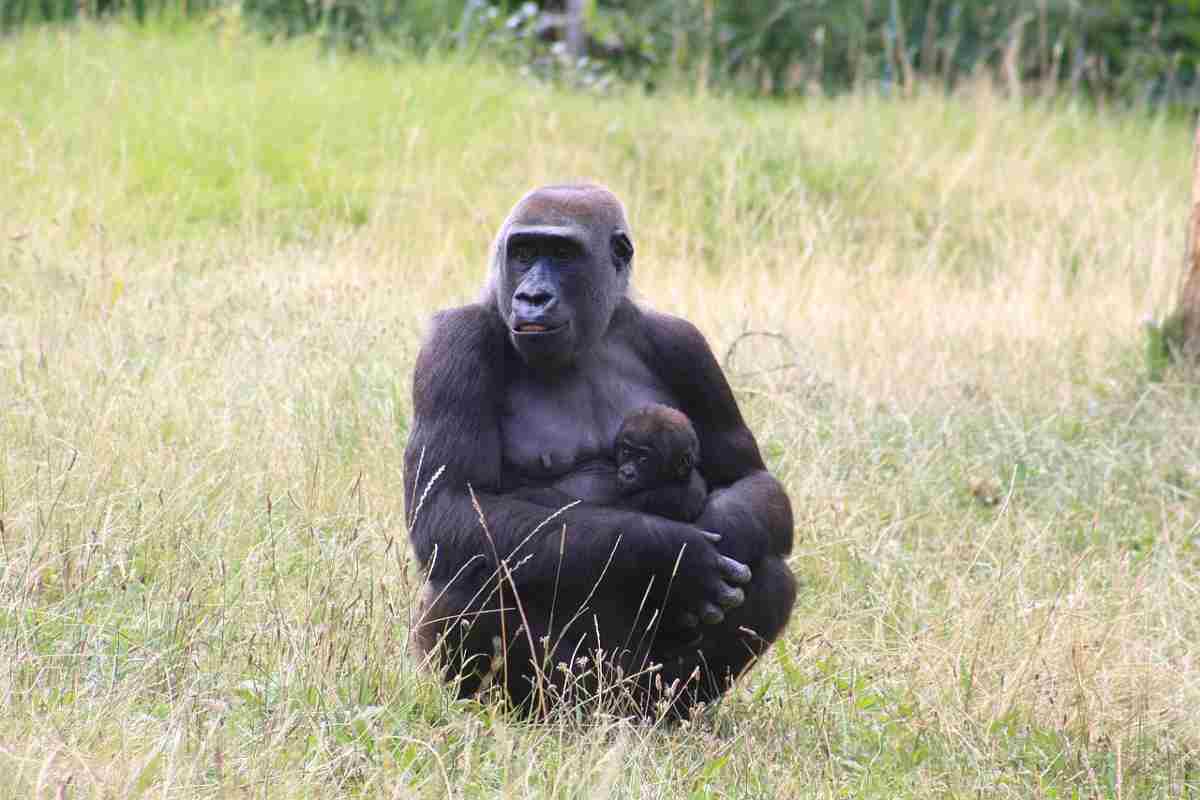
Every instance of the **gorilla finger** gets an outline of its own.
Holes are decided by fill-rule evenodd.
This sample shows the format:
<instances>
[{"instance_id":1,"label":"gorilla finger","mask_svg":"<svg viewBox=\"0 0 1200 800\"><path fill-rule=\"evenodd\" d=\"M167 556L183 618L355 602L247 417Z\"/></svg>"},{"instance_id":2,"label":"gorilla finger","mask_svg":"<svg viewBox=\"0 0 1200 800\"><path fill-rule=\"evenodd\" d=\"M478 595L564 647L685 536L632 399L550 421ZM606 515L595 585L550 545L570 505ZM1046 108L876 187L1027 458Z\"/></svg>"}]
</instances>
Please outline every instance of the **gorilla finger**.
<instances>
[{"instance_id":1,"label":"gorilla finger","mask_svg":"<svg viewBox=\"0 0 1200 800\"><path fill-rule=\"evenodd\" d=\"M728 557L722 556L720 559L720 569L723 577L734 583L749 583L752 578L752 573L748 566L740 562Z\"/></svg>"},{"instance_id":2,"label":"gorilla finger","mask_svg":"<svg viewBox=\"0 0 1200 800\"><path fill-rule=\"evenodd\" d=\"M703 634L698 633L688 640L680 643L670 651L673 655L682 651L691 650L701 645L704 640Z\"/></svg>"},{"instance_id":3,"label":"gorilla finger","mask_svg":"<svg viewBox=\"0 0 1200 800\"><path fill-rule=\"evenodd\" d=\"M727 587L721 595L718 602L723 609L731 609L741 606L745 600L745 593L741 588Z\"/></svg>"},{"instance_id":4,"label":"gorilla finger","mask_svg":"<svg viewBox=\"0 0 1200 800\"><path fill-rule=\"evenodd\" d=\"M687 639L681 639L668 645L661 654L664 661L674 658L681 658L688 653L693 651L704 643L704 635L698 632L693 635L689 635Z\"/></svg>"},{"instance_id":5,"label":"gorilla finger","mask_svg":"<svg viewBox=\"0 0 1200 800\"><path fill-rule=\"evenodd\" d=\"M711 603L705 603L700 612L700 617L703 622L707 624L718 624L724 620L724 613L719 607Z\"/></svg>"},{"instance_id":6,"label":"gorilla finger","mask_svg":"<svg viewBox=\"0 0 1200 800\"><path fill-rule=\"evenodd\" d=\"M715 544L721 541L722 537L721 535L715 532L709 531L702 531L705 537L711 542Z\"/></svg>"}]
</instances>

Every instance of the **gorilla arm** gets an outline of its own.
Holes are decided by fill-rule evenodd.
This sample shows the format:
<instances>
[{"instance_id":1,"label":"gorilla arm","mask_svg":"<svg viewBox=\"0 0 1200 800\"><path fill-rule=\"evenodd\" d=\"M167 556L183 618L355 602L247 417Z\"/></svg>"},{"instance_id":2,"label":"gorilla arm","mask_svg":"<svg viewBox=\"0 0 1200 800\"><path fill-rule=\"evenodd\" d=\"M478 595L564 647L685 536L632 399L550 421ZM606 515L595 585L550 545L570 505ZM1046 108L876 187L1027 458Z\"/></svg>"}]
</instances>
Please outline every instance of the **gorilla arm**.
<instances>
[{"instance_id":1,"label":"gorilla arm","mask_svg":"<svg viewBox=\"0 0 1200 800\"><path fill-rule=\"evenodd\" d=\"M623 504L627 507L685 522L695 522L701 515L707 502L708 492L706 483L698 470L692 469L687 482L649 488L624 497Z\"/></svg>"},{"instance_id":2,"label":"gorilla arm","mask_svg":"<svg viewBox=\"0 0 1200 800\"><path fill-rule=\"evenodd\" d=\"M643 320L648 329L643 340L653 345L654 363L661 365L661 374L681 404L681 410L690 417L700 438L701 470L712 489L705 509L695 525L723 536L718 546L722 553L750 566L752 571L763 558L786 556L792 550L793 518L790 502L779 481L767 471L753 435L745 424L724 374L702 333L687 320L647 311Z\"/></svg>"},{"instance_id":3,"label":"gorilla arm","mask_svg":"<svg viewBox=\"0 0 1200 800\"><path fill-rule=\"evenodd\" d=\"M498 410L503 399L506 332L494 309L478 305L438 313L417 360L413 382L414 422L405 455L406 487L411 539L419 562L428 569L431 586L439 592L448 588L470 603L495 580L498 556L510 565L518 594L549 599L548 590L558 586L560 608L590 596L593 605L608 609L624 608L629 602L630 589L653 579L658 587L672 581L673 613L701 615L712 604L729 605L738 593L732 584L750 579L746 566L721 555L704 533L691 526L628 510L583 504L568 509L547 526L548 508L501 491L503 462ZM467 488L473 489L488 527L485 534ZM565 523L570 546L560 547L561 522Z\"/></svg>"}]
</instances>

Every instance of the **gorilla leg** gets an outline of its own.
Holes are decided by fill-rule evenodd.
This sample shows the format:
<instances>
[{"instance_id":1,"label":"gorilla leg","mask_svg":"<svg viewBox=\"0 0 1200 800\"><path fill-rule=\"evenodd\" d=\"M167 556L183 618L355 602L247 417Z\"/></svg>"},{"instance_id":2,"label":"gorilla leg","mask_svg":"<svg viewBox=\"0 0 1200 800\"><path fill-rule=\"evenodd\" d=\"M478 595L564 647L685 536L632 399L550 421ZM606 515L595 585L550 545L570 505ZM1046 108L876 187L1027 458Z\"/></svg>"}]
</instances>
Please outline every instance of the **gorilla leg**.
<instances>
[{"instance_id":1,"label":"gorilla leg","mask_svg":"<svg viewBox=\"0 0 1200 800\"><path fill-rule=\"evenodd\" d=\"M543 662L543 644L546 640L546 614L538 607L515 603L511 592L502 594L493 586L489 595L476 597L457 587L437 589L431 585L422 590L410 639L411 652L423 663L441 672L446 681L457 681L457 693L460 698L470 697L489 684L500 683L505 688L513 705L520 708L528 703L533 695L537 672L535 666Z\"/></svg>"},{"instance_id":2,"label":"gorilla leg","mask_svg":"<svg viewBox=\"0 0 1200 800\"><path fill-rule=\"evenodd\" d=\"M493 583L490 596L473 597L464 588L427 586L420 596L409 645L415 657L456 685L459 698L468 698L488 686L503 685L512 708L537 715L551 708L601 708L610 713L642 715L653 714L658 695L655 677L662 667L651 667L660 660L648 654L656 645L657 616L648 606L605 608L546 607L542 598L515 597L509 586L502 596ZM603 643L603 659L597 659L597 642Z\"/></svg>"},{"instance_id":3,"label":"gorilla leg","mask_svg":"<svg viewBox=\"0 0 1200 800\"><path fill-rule=\"evenodd\" d=\"M441 673L445 680L456 683L459 698L469 697L490 685L503 685L512 708L539 715L544 700L548 708L564 700L570 705L595 697L603 686L612 685L617 674L628 674L635 657L630 653L604 653L608 664L597 664L595 657L597 636L601 642L616 642L618 631L630 631L628 615L560 607L547 608L541 598L516 597L508 585L502 593L493 582L489 595L474 597L463 588L426 586L420 597L410 639L411 652L424 664ZM650 634L643 636L642 654L650 640Z\"/></svg>"},{"instance_id":4,"label":"gorilla leg","mask_svg":"<svg viewBox=\"0 0 1200 800\"><path fill-rule=\"evenodd\" d=\"M745 589L746 600L743 605L727 612L724 622L701 628L701 641L654 657L662 662L661 678L664 689L678 680L674 704L676 712L686 714L687 707L698 702L710 702L720 697L734 680L763 653L785 628L796 594L795 578L781 558L770 557L756 565L752 582Z\"/></svg>"},{"instance_id":5,"label":"gorilla leg","mask_svg":"<svg viewBox=\"0 0 1200 800\"><path fill-rule=\"evenodd\" d=\"M730 685L784 631L796 592L794 577L781 558L767 558L758 564L752 581L746 588L746 601L741 607L728 611L722 623L701 628L701 640L685 647L657 641L648 657L645 650L652 632L631 636L623 653L606 653L606 666L597 665L594 659L596 635L605 643L617 640L606 631L641 629L647 619L632 627L626 615L585 613L575 616L574 610L557 609L553 626L548 609L525 599L518 605L510 592L505 594L502 614L498 594L474 599L450 589L438 593L428 586L422 595L412 637L413 650L419 657L433 659L448 680L458 679L458 696L470 697L488 683L502 683L514 708L537 714L543 696L551 706L565 700L571 705L597 696L602 686L607 686L605 707L612 711L655 716L661 711L655 704L670 692L671 713L685 718L691 706L720 699Z\"/></svg>"}]
</instances>

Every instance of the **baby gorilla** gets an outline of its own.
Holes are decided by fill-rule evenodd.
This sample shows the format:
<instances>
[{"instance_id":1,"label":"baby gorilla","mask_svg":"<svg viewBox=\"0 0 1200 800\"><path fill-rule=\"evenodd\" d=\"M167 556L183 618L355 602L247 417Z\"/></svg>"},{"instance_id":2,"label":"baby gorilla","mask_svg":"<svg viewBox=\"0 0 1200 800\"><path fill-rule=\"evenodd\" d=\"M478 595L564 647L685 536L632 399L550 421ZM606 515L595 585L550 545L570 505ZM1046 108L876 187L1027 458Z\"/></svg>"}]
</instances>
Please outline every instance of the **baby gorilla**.
<instances>
[{"instance_id":1,"label":"baby gorilla","mask_svg":"<svg viewBox=\"0 0 1200 800\"><path fill-rule=\"evenodd\" d=\"M624 418L614 444L618 487L623 497L623 506L685 522L690 522L700 517L707 499L707 485L697 469L699 461L699 438L687 415L671 407L659 404L650 404L630 413Z\"/></svg>"}]
</instances>

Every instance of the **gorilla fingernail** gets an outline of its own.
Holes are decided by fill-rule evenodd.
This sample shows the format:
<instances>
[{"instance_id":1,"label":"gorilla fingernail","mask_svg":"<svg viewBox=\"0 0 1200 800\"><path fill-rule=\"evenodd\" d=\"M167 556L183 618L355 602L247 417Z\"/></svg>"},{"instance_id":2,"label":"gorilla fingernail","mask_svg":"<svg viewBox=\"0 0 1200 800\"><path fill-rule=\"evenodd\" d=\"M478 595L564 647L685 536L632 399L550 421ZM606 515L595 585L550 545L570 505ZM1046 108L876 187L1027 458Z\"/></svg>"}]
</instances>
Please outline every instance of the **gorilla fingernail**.
<instances>
[{"instance_id":1,"label":"gorilla fingernail","mask_svg":"<svg viewBox=\"0 0 1200 800\"><path fill-rule=\"evenodd\" d=\"M722 595L721 602L721 606L726 609L729 609L741 606L744 603L745 597L743 590L735 588Z\"/></svg>"},{"instance_id":2,"label":"gorilla fingernail","mask_svg":"<svg viewBox=\"0 0 1200 800\"><path fill-rule=\"evenodd\" d=\"M726 557L722 557L721 565L725 574L729 579L742 583L748 583L752 577L752 572L747 566L733 559Z\"/></svg>"}]
</instances>

